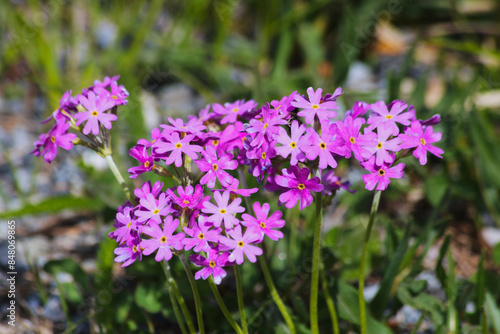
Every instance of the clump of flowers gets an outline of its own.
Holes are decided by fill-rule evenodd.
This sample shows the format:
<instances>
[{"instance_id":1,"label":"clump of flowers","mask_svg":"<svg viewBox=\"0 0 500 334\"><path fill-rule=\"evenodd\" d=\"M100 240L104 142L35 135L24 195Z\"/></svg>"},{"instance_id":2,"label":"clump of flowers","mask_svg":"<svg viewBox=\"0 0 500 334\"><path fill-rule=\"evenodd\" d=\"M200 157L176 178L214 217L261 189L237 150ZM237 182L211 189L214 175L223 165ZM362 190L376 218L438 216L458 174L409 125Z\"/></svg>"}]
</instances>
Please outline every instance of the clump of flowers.
<instances>
[{"instance_id":1,"label":"clump of flowers","mask_svg":"<svg viewBox=\"0 0 500 334\"><path fill-rule=\"evenodd\" d=\"M405 164L397 160L412 153L421 164L427 164L427 152L441 158L443 151L434 145L442 135L431 127L441 121L438 115L427 121L417 120L414 109L402 101L394 101L387 106L382 100L372 104L357 102L340 118L337 114L337 100L343 93L339 87L333 94L323 94L322 89L308 88L305 96L296 92L260 106L254 101L239 100L232 103L209 105L186 121L170 118L151 132L151 138L140 139L128 152L139 164L129 169L130 179L151 172L178 180L179 186L165 190L163 182L145 183L133 192L135 196L119 208L115 221L115 230L108 235L117 242L115 261L127 266L147 255L154 255L156 261L169 261L175 254L191 251L190 261L202 269L195 274L196 279L212 277L218 285L226 275L225 268L248 261L253 262L263 253L259 245L266 238L276 241L284 237L281 230L285 225L281 211L271 212L269 203L252 202L252 195L258 189L246 187L245 175L249 174L257 179L267 191L279 193L278 204L290 209L299 204L300 211L311 205L318 193L331 198L340 188L352 192L349 182L343 181L334 172L340 160L354 157L367 172L362 178L367 190L386 190L392 179L403 178ZM34 154L50 162L56 157L58 147L68 150L75 144L86 145L102 155L108 155L109 130L117 119L117 108L127 103L128 91L117 83L118 77L107 78L102 82L97 81L74 98L70 92L65 93L58 108L45 122L54 121L53 127L36 141ZM86 141L67 131L71 128L81 134Z\"/></svg>"},{"instance_id":2,"label":"clump of flowers","mask_svg":"<svg viewBox=\"0 0 500 334\"><path fill-rule=\"evenodd\" d=\"M82 90L81 94L72 97L72 90L66 92L62 97L58 107L42 124L53 122L52 128L46 133L41 134L38 141L34 142L35 148L31 153L37 156L43 156L46 162L51 163L57 155L57 148L60 147L66 150L71 150L74 144L86 146L103 156L109 155L109 131L112 127L112 122L117 120L117 106L127 104L128 93L124 86L117 83L119 76L105 78L102 82L96 80L93 85ZM79 139L75 133L69 132L70 128L83 135Z\"/></svg>"}]
</instances>

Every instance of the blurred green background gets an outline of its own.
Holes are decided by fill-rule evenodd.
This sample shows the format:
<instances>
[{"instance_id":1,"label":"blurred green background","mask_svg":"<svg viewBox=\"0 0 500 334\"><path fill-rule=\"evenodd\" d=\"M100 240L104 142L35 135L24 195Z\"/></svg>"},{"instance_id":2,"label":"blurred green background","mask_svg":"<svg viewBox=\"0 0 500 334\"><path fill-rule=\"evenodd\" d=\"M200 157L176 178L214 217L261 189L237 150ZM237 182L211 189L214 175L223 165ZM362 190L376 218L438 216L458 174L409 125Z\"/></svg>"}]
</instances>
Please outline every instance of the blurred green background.
<instances>
[{"instance_id":1,"label":"blurred green background","mask_svg":"<svg viewBox=\"0 0 500 334\"><path fill-rule=\"evenodd\" d=\"M113 129L113 146L122 173L134 164L125 153L140 138L148 137L150 130L171 116L185 117L210 103L252 98L261 104L312 86L331 93L339 85L346 91L340 100L342 110L349 109L356 100L369 101L402 99L415 106L418 118L426 119L438 113L444 121L436 128L443 133L444 160L432 159L423 167L408 158L405 180L395 183L383 194L376 232L371 242L369 283L377 293L371 305L373 317L389 332L406 333L419 326L419 331L477 333L500 332L499 288L500 270L500 70L500 2L492 0L404 0L310 1L288 0L265 1L203 0L181 1L30 1L1 1L0 6L0 207L2 219L13 218L20 222L17 237L23 245L18 260L26 272L19 315L26 331L128 332L177 331L160 267L147 260L124 271L112 264L114 243L105 237L117 208L126 198L101 160L76 149L69 153L62 150L50 166L28 154L39 133L47 129L38 123L52 113L64 91L72 89L74 94L105 76L120 74L120 81L130 92L129 104L122 108ZM326 283L339 309L343 332L357 331L355 281L371 197L359 181L361 171L358 166L341 165L338 172L355 183L356 195L341 193L325 216L324 247ZM300 235L280 241L272 250L272 267L278 286L301 331L307 333L307 259L310 254L312 211L284 213L299 226ZM255 266L243 266L248 310L256 331L286 333L279 313L274 307L264 286L254 285L262 277ZM229 331L218 312L206 320L212 332ZM223 284L223 292L236 312L233 281ZM215 307L206 284L199 284L208 304ZM331 331L325 306L321 326L324 332ZM189 287L183 282L180 287L190 297ZM182 274L177 262L173 263L174 273Z\"/></svg>"}]
</instances>

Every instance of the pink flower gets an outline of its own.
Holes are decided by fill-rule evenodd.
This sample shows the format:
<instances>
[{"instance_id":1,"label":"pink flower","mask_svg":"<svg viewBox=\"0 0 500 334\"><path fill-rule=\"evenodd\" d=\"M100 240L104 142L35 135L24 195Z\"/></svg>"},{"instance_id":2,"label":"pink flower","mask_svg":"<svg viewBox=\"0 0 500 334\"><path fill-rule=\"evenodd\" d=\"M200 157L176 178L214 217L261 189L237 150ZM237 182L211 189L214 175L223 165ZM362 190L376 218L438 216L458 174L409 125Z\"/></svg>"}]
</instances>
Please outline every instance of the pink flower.
<instances>
[{"instance_id":1,"label":"pink flower","mask_svg":"<svg viewBox=\"0 0 500 334\"><path fill-rule=\"evenodd\" d=\"M212 223L216 227L220 227L223 220L226 229L231 229L235 225L239 224L239 220L232 214L244 212L246 210L238 204L242 202L241 198L237 198L229 204L228 204L230 197L230 191L225 191L221 194L215 191L214 196L217 206L209 202L204 202L204 208L200 211L204 212L202 213L213 214L207 218L207 221Z\"/></svg>"},{"instance_id":2,"label":"pink flower","mask_svg":"<svg viewBox=\"0 0 500 334\"><path fill-rule=\"evenodd\" d=\"M375 163L375 157L371 157L368 161L361 163L363 167L372 173L367 175L363 175L362 179L365 184L365 188L369 190L373 190L378 183L376 190L380 190L381 191L386 189L390 183L390 178L402 178L404 174L403 170L406 164L402 163L390 168L391 163L385 163L378 167Z\"/></svg>"},{"instance_id":3,"label":"pink flower","mask_svg":"<svg viewBox=\"0 0 500 334\"><path fill-rule=\"evenodd\" d=\"M326 195L332 195L338 190L342 188L350 192L350 193L354 193L356 191L350 189L351 184L347 181L345 182L341 182L341 178L334 175L334 171L331 169L328 170L323 172L321 176L321 181L323 185L323 194Z\"/></svg>"},{"instance_id":4,"label":"pink flower","mask_svg":"<svg viewBox=\"0 0 500 334\"><path fill-rule=\"evenodd\" d=\"M119 105L126 105L128 101L127 100L129 94L123 85L118 86L117 81L111 81L110 84L111 92L107 90L103 87L98 87L100 86L95 87L94 92L103 97L107 97L111 102L113 100L114 106Z\"/></svg>"},{"instance_id":5,"label":"pink flower","mask_svg":"<svg viewBox=\"0 0 500 334\"><path fill-rule=\"evenodd\" d=\"M62 122L57 122L54 126L49 132L48 134L44 134L39 137L40 139L34 143L36 148L32 153L36 156L40 155L39 149L43 147L43 152L40 154L44 156L45 161L49 163L56 157L57 153L57 147L61 147L66 150L70 150L73 146L73 142L71 142L77 138L75 134L67 132L71 124Z\"/></svg>"},{"instance_id":6,"label":"pink flower","mask_svg":"<svg viewBox=\"0 0 500 334\"><path fill-rule=\"evenodd\" d=\"M232 160L233 156L229 154L224 154L218 160L216 150L212 147L207 145L206 150L201 152L205 160L199 160L195 162L201 171L207 173L200 179L200 184L206 184L210 189L215 187L216 180L219 180L222 186L225 187L232 183L233 177L224 170L234 170L239 166L236 160Z\"/></svg>"},{"instance_id":7,"label":"pink flower","mask_svg":"<svg viewBox=\"0 0 500 334\"><path fill-rule=\"evenodd\" d=\"M358 117L363 116L366 112L367 111L371 109L371 105L365 102L360 101L356 101L353 106L351 110L346 111L346 116L352 116L353 118L354 119Z\"/></svg>"},{"instance_id":8,"label":"pink flower","mask_svg":"<svg viewBox=\"0 0 500 334\"><path fill-rule=\"evenodd\" d=\"M157 128L156 128L151 131L152 142L145 139L139 139L137 143L139 145L141 145L148 148L152 146L161 136L161 133L159 129Z\"/></svg>"},{"instance_id":9,"label":"pink flower","mask_svg":"<svg viewBox=\"0 0 500 334\"><path fill-rule=\"evenodd\" d=\"M138 221L142 223L147 221L149 223L153 222L157 224L161 224L161 216L165 216L172 212L171 208L169 204L169 199L165 193L161 193L158 200L152 195L154 194L148 193L145 198L140 199L141 210L136 210L135 213L138 218ZM154 225L153 223L149 225Z\"/></svg>"},{"instance_id":10,"label":"pink flower","mask_svg":"<svg viewBox=\"0 0 500 334\"><path fill-rule=\"evenodd\" d=\"M142 188L136 188L134 191L134 195L139 199L146 199L148 194L152 194L155 198L159 195L163 187L164 183L157 180L153 186L151 186L151 181L148 181L143 184Z\"/></svg>"},{"instance_id":11,"label":"pink flower","mask_svg":"<svg viewBox=\"0 0 500 334\"><path fill-rule=\"evenodd\" d=\"M51 114L48 118L41 122L42 125L48 122L53 119L57 122L65 122L69 120L72 113L69 111L76 111L76 107L78 103L77 99L71 96L72 91L70 90L64 93L60 101L59 107Z\"/></svg>"},{"instance_id":12,"label":"pink flower","mask_svg":"<svg viewBox=\"0 0 500 334\"><path fill-rule=\"evenodd\" d=\"M259 233L257 233L250 229L247 230L243 236L242 233L241 226L237 225L232 231L228 231L228 235L232 238L228 238L224 236L221 236L219 242L223 245L233 250L228 258L228 260L232 262L235 261L239 265L243 263L244 259L244 254L248 259L252 263L256 262L256 256L262 255L263 252L261 248L260 248L251 244L258 241L262 238Z\"/></svg>"},{"instance_id":13,"label":"pink flower","mask_svg":"<svg viewBox=\"0 0 500 334\"><path fill-rule=\"evenodd\" d=\"M125 245L118 247L114 250L114 254L118 256L113 260L118 263L123 262L121 267L125 267L128 266L137 260L142 261L142 255L140 247L141 238L137 236L138 237L128 239Z\"/></svg>"},{"instance_id":14,"label":"pink flower","mask_svg":"<svg viewBox=\"0 0 500 334\"><path fill-rule=\"evenodd\" d=\"M245 102L244 100L238 100L233 103L225 103L224 106L216 103L212 105L214 112L220 115L224 115L221 121L221 124L230 123L235 123L239 115L242 115L252 110L258 105L255 101L251 100Z\"/></svg>"},{"instance_id":15,"label":"pink flower","mask_svg":"<svg viewBox=\"0 0 500 334\"><path fill-rule=\"evenodd\" d=\"M153 168L154 162L153 156L149 156L148 152L146 147L139 145L132 147L129 151L129 155L140 162L141 165L134 167L128 169L128 173L130 174L130 178L135 178L139 175L146 172L150 172Z\"/></svg>"},{"instance_id":16,"label":"pink flower","mask_svg":"<svg viewBox=\"0 0 500 334\"><path fill-rule=\"evenodd\" d=\"M320 183L320 179L317 177L313 177L312 179L308 179L310 172L309 168L303 168L299 169L296 165L283 170L283 176L277 174L275 180L277 185L290 189L279 196L279 202L284 203L287 208L294 208L300 198L300 210L302 210L313 202L313 197L310 191L318 192L323 190L323 187Z\"/></svg>"},{"instance_id":17,"label":"pink flower","mask_svg":"<svg viewBox=\"0 0 500 334\"><path fill-rule=\"evenodd\" d=\"M264 172L271 168L272 164L271 159L276 157L276 151L274 148L276 143L275 141L271 142L264 140L259 147L249 149L246 153L247 164L250 164L249 172L260 181L264 178ZM250 148L250 144L244 147Z\"/></svg>"},{"instance_id":18,"label":"pink flower","mask_svg":"<svg viewBox=\"0 0 500 334\"><path fill-rule=\"evenodd\" d=\"M131 237L133 232L137 232L139 227L137 221L132 218L133 214L132 208L126 207L123 212L118 212L116 216L114 227L118 227L113 233L113 237L117 242L121 243L127 240Z\"/></svg>"},{"instance_id":19,"label":"pink flower","mask_svg":"<svg viewBox=\"0 0 500 334\"><path fill-rule=\"evenodd\" d=\"M191 121L186 124L184 124L183 120L179 118L174 120L174 119L170 117L168 118L169 122L173 125L160 125L163 129L172 131L176 131L180 133L183 133L196 134L206 128L201 122L197 122L196 119L191 119Z\"/></svg>"},{"instance_id":20,"label":"pink flower","mask_svg":"<svg viewBox=\"0 0 500 334\"><path fill-rule=\"evenodd\" d=\"M281 115L282 115L286 118L290 117L289 116L290 111L294 110L296 108L291 105L291 104L294 100L296 95L297 95L297 91L295 91L290 94L291 95L285 96L280 100L275 100L271 101L271 106Z\"/></svg>"},{"instance_id":21,"label":"pink flower","mask_svg":"<svg viewBox=\"0 0 500 334\"><path fill-rule=\"evenodd\" d=\"M365 123L365 119L359 118L353 119L352 116L347 116L344 121L336 121L339 137L343 139L343 144L346 150L346 158L350 158L352 151L356 159L360 161L364 161L373 155L367 148L376 144L376 134L372 132L361 135L360 130L361 126Z\"/></svg>"},{"instance_id":22,"label":"pink flower","mask_svg":"<svg viewBox=\"0 0 500 334\"><path fill-rule=\"evenodd\" d=\"M377 139L376 144L372 146L366 148L373 154L377 157L375 163L379 166L385 163L391 164L394 160L394 156L390 152L397 152L401 150L400 144L402 140L398 137L388 140L392 133L391 128L386 125L382 123L378 126L377 131Z\"/></svg>"},{"instance_id":23,"label":"pink flower","mask_svg":"<svg viewBox=\"0 0 500 334\"><path fill-rule=\"evenodd\" d=\"M117 120L117 115L106 113L104 112L114 107L114 101L102 95L98 98L94 92L89 92L87 98L81 94L78 98L79 102L88 110L85 112L80 112L75 114L75 118L77 119L76 126L80 125L82 122L87 121L83 130L83 134L87 135L91 132L95 135L99 135L99 124L110 130L112 126L111 121Z\"/></svg>"},{"instance_id":24,"label":"pink flower","mask_svg":"<svg viewBox=\"0 0 500 334\"><path fill-rule=\"evenodd\" d=\"M183 186L178 186L177 189L179 196L176 196L174 192L170 188L166 191L169 196L173 202L181 208L187 208L191 210L200 209L203 207L204 202L210 199L210 196L203 196L203 187L198 183L194 189L192 185L187 185L184 190Z\"/></svg>"},{"instance_id":25,"label":"pink flower","mask_svg":"<svg viewBox=\"0 0 500 334\"><path fill-rule=\"evenodd\" d=\"M320 122L335 118L337 113L332 110L338 109L336 102L332 101L322 101L322 89L319 87L315 93L313 89L311 86L307 90L309 101L300 95L295 95L295 101L290 104L293 106L299 108L305 108L296 115L300 116L305 117L305 123L312 124L314 120L314 116L317 116Z\"/></svg>"},{"instance_id":26,"label":"pink flower","mask_svg":"<svg viewBox=\"0 0 500 334\"><path fill-rule=\"evenodd\" d=\"M328 166L334 168L338 166L333 154L345 156L346 152L345 146L341 145L342 140L335 139L337 127L334 125L330 126L328 121L323 121L321 124L321 137L313 128L308 128L307 134L307 138L311 146L307 149L306 153L308 160L315 160L319 155L319 163L318 167L324 170Z\"/></svg>"},{"instance_id":27,"label":"pink flower","mask_svg":"<svg viewBox=\"0 0 500 334\"><path fill-rule=\"evenodd\" d=\"M256 202L252 205L255 213L255 217L248 214L242 214L242 225L246 226L250 229L253 229L256 233L260 233L262 239L264 235L268 236L271 240L277 241L284 236L282 232L272 229L275 228L281 228L285 225L285 221L281 219L282 215L281 211L275 211L269 218L268 215L270 210L270 206L268 203L264 203L261 208L260 202Z\"/></svg>"},{"instance_id":28,"label":"pink flower","mask_svg":"<svg viewBox=\"0 0 500 334\"><path fill-rule=\"evenodd\" d=\"M270 110L269 104L267 104L262 107L261 115L261 119L254 119L250 120L249 124L246 128L247 133L256 133L254 140L249 144L252 146L260 146L264 140L266 136L268 140L272 141L273 136L279 131L279 125L288 124L278 112L274 110Z\"/></svg>"},{"instance_id":29,"label":"pink flower","mask_svg":"<svg viewBox=\"0 0 500 334\"><path fill-rule=\"evenodd\" d=\"M303 124L299 126L298 120L293 120L291 128L291 136L289 136L284 128L280 127L279 130L279 134L275 138L282 146L276 148L276 152L286 159L291 153L290 164L295 165L300 161L304 161L306 156L303 151L310 146L310 144L305 136L302 136L306 130L306 125Z\"/></svg>"},{"instance_id":30,"label":"pink flower","mask_svg":"<svg viewBox=\"0 0 500 334\"><path fill-rule=\"evenodd\" d=\"M199 279L201 278L205 280L211 275L212 275L215 284L220 284L222 279L227 275L223 268L231 263L228 260L229 254L226 252L219 254L219 250L216 248L211 248L207 255L207 258L200 255L190 255L190 261L196 265L204 268L195 273L195 279Z\"/></svg>"},{"instance_id":31,"label":"pink flower","mask_svg":"<svg viewBox=\"0 0 500 334\"><path fill-rule=\"evenodd\" d=\"M222 228L217 228L210 230L210 224L206 224L206 217L201 214L198 218L198 225L194 224L193 228L184 227L184 231L190 238L185 238L183 242L186 251L194 247L194 252L199 252L203 251L208 252L211 248L209 242L217 243L219 239Z\"/></svg>"},{"instance_id":32,"label":"pink flower","mask_svg":"<svg viewBox=\"0 0 500 334\"><path fill-rule=\"evenodd\" d=\"M430 144L441 140L442 136L440 132L433 133L433 128L430 126L425 127L425 133L424 128L419 121L413 121L410 127L406 129L405 133L398 136L402 141L401 148L405 149L417 147L412 154L419 160L421 165L425 165L427 161L427 151L436 156L442 159L443 150L435 146Z\"/></svg>"},{"instance_id":33,"label":"pink flower","mask_svg":"<svg viewBox=\"0 0 500 334\"><path fill-rule=\"evenodd\" d=\"M169 156L165 159L167 165L174 163L176 167L180 167L183 163L182 154L183 153L187 155L194 160L198 159L197 152L201 152L203 149L197 145L192 145L188 143L193 139L194 135L187 135L181 139L178 132L172 132L166 139L168 141L158 141L153 145L156 154L164 154L168 152L171 152Z\"/></svg>"},{"instance_id":34,"label":"pink flower","mask_svg":"<svg viewBox=\"0 0 500 334\"><path fill-rule=\"evenodd\" d=\"M379 101L371 105L373 113L369 118L367 123L370 124L369 130L370 129L378 128L379 125L383 124L389 129L390 133L395 136L399 134L399 129L396 123L400 123L406 126L410 124L410 120L412 116L412 113L408 112L401 113L408 107L403 101L394 101L391 105L391 109L389 112L387 107L383 101Z\"/></svg>"},{"instance_id":35,"label":"pink flower","mask_svg":"<svg viewBox=\"0 0 500 334\"><path fill-rule=\"evenodd\" d=\"M173 220L171 216L167 216L164 222L163 230L160 229L159 225L146 226L143 231L144 234L153 237L150 239L146 239L141 242L141 247L144 248L143 253L145 255L149 255L157 250L157 253L154 259L158 262L162 261L163 259L167 261L172 258L172 252L170 246L177 250L183 250L183 245L182 241L184 237L184 234L180 233L173 235L179 224L177 219Z\"/></svg>"}]
</instances>

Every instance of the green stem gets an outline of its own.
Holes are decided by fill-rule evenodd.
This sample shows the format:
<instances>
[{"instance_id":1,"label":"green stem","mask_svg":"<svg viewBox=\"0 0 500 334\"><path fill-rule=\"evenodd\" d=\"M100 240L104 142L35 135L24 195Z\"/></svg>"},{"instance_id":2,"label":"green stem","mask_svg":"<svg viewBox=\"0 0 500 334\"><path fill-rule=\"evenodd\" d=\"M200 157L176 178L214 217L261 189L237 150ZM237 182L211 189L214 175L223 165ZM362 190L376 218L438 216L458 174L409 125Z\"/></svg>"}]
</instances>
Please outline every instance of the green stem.
<instances>
[{"instance_id":1,"label":"green stem","mask_svg":"<svg viewBox=\"0 0 500 334\"><path fill-rule=\"evenodd\" d=\"M283 301L277 291L272 279L266 260L264 256L260 256L258 259L267 285L273 299L276 305L280 311L289 329L291 334L295 334L296 332L294 324L290 315ZM248 188L246 181L245 175L243 169L238 169L241 184L243 188ZM247 209L252 215L255 215L249 199L249 197L244 197Z\"/></svg>"},{"instance_id":2,"label":"green stem","mask_svg":"<svg viewBox=\"0 0 500 334\"><path fill-rule=\"evenodd\" d=\"M414 327L411 333L409 334L416 334L418 330L418 329L420 326L425 317L425 313L423 311L422 313Z\"/></svg>"},{"instance_id":3,"label":"green stem","mask_svg":"<svg viewBox=\"0 0 500 334\"><path fill-rule=\"evenodd\" d=\"M248 331L246 317L244 307L243 294L241 278L241 273L239 265L235 265L234 268L235 275L237 288L237 295L238 305L240 313L241 323L244 334L248 334Z\"/></svg>"},{"instance_id":4,"label":"green stem","mask_svg":"<svg viewBox=\"0 0 500 334\"><path fill-rule=\"evenodd\" d=\"M136 204L135 200L132 196L130 190L127 185L124 179L118 169L111 155L106 155L106 160L112 172L126 195L128 200L131 202L129 203Z\"/></svg>"},{"instance_id":5,"label":"green stem","mask_svg":"<svg viewBox=\"0 0 500 334\"><path fill-rule=\"evenodd\" d=\"M222 298L219 293L217 286L214 282L211 276L208 281L213 294L221 310L229 323L233 328L237 334L243 334L243 332L236 322L235 322L227 308Z\"/></svg>"},{"instance_id":6,"label":"green stem","mask_svg":"<svg viewBox=\"0 0 500 334\"><path fill-rule=\"evenodd\" d=\"M181 295L176 283L171 274L170 269L169 263L163 259L162 265L166 278L171 300L176 318L179 325L183 334L187 333L186 332L182 318L177 306L177 302L179 304L183 312L187 325L189 329L190 333L196 333L191 317L188 311L183 298Z\"/></svg>"},{"instance_id":7,"label":"green stem","mask_svg":"<svg viewBox=\"0 0 500 334\"><path fill-rule=\"evenodd\" d=\"M274 284L271 277L269 269L266 262L265 258L259 256L259 260L266 283L270 291L272 297L274 301L281 313L289 329L291 334L296 334L296 330L294 324L290 315L286 307L278 293Z\"/></svg>"},{"instance_id":8,"label":"green stem","mask_svg":"<svg viewBox=\"0 0 500 334\"><path fill-rule=\"evenodd\" d=\"M332 322L333 333L336 334L340 334L339 330L338 319L335 304L330 295L328 288L325 272L323 263L321 263L320 273L321 275L322 285L323 291Z\"/></svg>"},{"instance_id":9,"label":"green stem","mask_svg":"<svg viewBox=\"0 0 500 334\"><path fill-rule=\"evenodd\" d=\"M310 312L311 330L312 334L319 334L318 318L318 314L317 310L318 306L318 296L319 274L319 266L321 254L320 253L321 230L322 220L322 197L321 193L318 193L315 198L316 206L316 213L314 231L312 263L311 283L310 306Z\"/></svg>"},{"instance_id":10,"label":"green stem","mask_svg":"<svg viewBox=\"0 0 500 334\"><path fill-rule=\"evenodd\" d=\"M182 253L179 256L191 286L195 301L195 305L197 317L199 332L201 334L205 334L203 319L201 306L201 302L199 294L193 274L185 257Z\"/></svg>"},{"instance_id":11,"label":"green stem","mask_svg":"<svg viewBox=\"0 0 500 334\"><path fill-rule=\"evenodd\" d=\"M366 334L367 332L366 312L364 294L364 284L365 266L368 244L370 238L371 232L376 214L378 209L379 204L381 195L381 191L376 191L373 199L368 225L366 229L364 239L360 264L359 278L358 285L359 285L358 294L360 314L360 322L361 334Z\"/></svg>"}]
</instances>

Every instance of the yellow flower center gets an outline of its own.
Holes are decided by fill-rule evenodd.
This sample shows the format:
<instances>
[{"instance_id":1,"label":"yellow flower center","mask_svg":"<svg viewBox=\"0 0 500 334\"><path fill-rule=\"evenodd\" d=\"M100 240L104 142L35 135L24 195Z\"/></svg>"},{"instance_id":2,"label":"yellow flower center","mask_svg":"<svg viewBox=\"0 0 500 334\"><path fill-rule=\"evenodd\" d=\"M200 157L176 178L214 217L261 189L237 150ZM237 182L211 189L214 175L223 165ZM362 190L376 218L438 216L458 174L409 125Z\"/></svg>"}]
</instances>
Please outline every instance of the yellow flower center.
<instances>
[{"instance_id":1,"label":"yellow flower center","mask_svg":"<svg viewBox=\"0 0 500 334\"><path fill-rule=\"evenodd\" d=\"M155 213L155 215L159 213L159 209L155 209L153 212L154 215Z\"/></svg>"},{"instance_id":2,"label":"yellow flower center","mask_svg":"<svg viewBox=\"0 0 500 334\"><path fill-rule=\"evenodd\" d=\"M225 214L227 211L224 209L220 209L220 212L221 214Z\"/></svg>"},{"instance_id":3,"label":"yellow flower center","mask_svg":"<svg viewBox=\"0 0 500 334\"><path fill-rule=\"evenodd\" d=\"M351 144L355 144L356 142L355 138L351 136L349 140Z\"/></svg>"},{"instance_id":4,"label":"yellow flower center","mask_svg":"<svg viewBox=\"0 0 500 334\"><path fill-rule=\"evenodd\" d=\"M95 109L94 111L92 111L91 115L95 117L96 115L97 117L98 113Z\"/></svg>"},{"instance_id":5,"label":"yellow flower center","mask_svg":"<svg viewBox=\"0 0 500 334\"><path fill-rule=\"evenodd\" d=\"M133 253L136 253L138 250L136 245L134 245L132 251L133 249Z\"/></svg>"},{"instance_id":6,"label":"yellow flower center","mask_svg":"<svg viewBox=\"0 0 500 334\"><path fill-rule=\"evenodd\" d=\"M378 171L378 175L381 176L385 175L385 170L381 169Z\"/></svg>"},{"instance_id":7,"label":"yellow flower center","mask_svg":"<svg viewBox=\"0 0 500 334\"><path fill-rule=\"evenodd\" d=\"M290 145L291 148L296 148L297 144L295 142L291 142Z\"/></svg>"},{"instance_id":8,"label":"yellow flower center","mask_svg":"<svg viewBox=\"0 0 500 334\"><path fill-rule=\"evenodd\" d=\"M238 244L239 247L243 247L244 246L244 242L243 241L239 241Z\"/></svg>"},{"instance_id":9,"label":"yellow flower center","mask_svg":"<svg viewBox=\"0 0 500 334\"><path fill-rule=\"evenodd\" d=\"M212 167L213 170L216 171L218 170L218 165L217 164L213 164Z\"/></svg>"},{"instance_id":10,"label":"yellow flower center","mask_svg":"<svg viewBox=\"0 0 500 334\"><path fill-rule=\"evenodd\" d=\"M182 144L180 143L178 143L174 146L178 149L182 147Z\"/></svg>"},{"instance_id":11,"label":"yellow flower center","mask_svg":"<svg viewBox=\"0 0 500 334\"><path fill-rule=\"evenodd\" d=\"M242 142L244 143L247 139L246 136L242 138Z\"/></svg>"},{"instance_id":12,"label":"yellow flower center","mask_svg":"<svg viewBox=\"0 0 500 334\"><path fill-rule=\"evenodd\" d=\"M261 159L266 159L267 155L266 156L266 152L262 152L261 157L263 158Z\"/></svg>"},{"instance_id":13,"label":"yellow flower center","mask_svg":"<svg viewBox=\"0 0 500 334\"><path fill-rule=\"evenodd\" d=\"M144 163L144 167L147 168L149 167L150 163L151 162L147 161Z\"/></svg>"},{"instance_id":14,"label":"yellow flower center","mask_svg":"<svg viewBox=\"0 0 500 334\"><path fill-rule=\"evenodd\" d=\"M116 95L111 95L111 98L115 100L118 98Z\"/></svg>"},{"instance_id":15,"label":"yellow flower center","mask_svg":"<svg viewBox=\"0 0 500 334\"><path fill-rule=\"evenodd\" d=\"M300 190L304 190L305 189L305 185L301 183L299 184L298 185L298 189Z\"/></svg>"},{"instance_id":16,"label":"yellow flower center","mask_svg":"<svg viewBox=\"0 0 500 334\"><path fill-rule=\"evenodd\" d=\"M162 236L160 240L161 243L165 243L167 240L168 239L164 236Z\"/></svg>"},{"instance_id":17,"label":"yellow flower center","mask_svg":"<svg viewBox=\"0 0 500 334\"><path fill-rule=\"evenodd\" d=\"M217 265L216 264L214 261L210 261L209 264L210 267L213 268Z\"/></svg>"},{"instance_id":18,"label":"yellow flower center","mask_svg":"<svg viewBox=\"0 0 500 334\"><path fill-rule=\"evenodd\" d=\"M189 201L185 199L184 201L183 199L183 203L186 204L190 204L190 201Z\"/></svg>"},{"instance_id":19,"label":"yellow flower center","mask_svg":"<svg viewBox=\"0 0 500 334\"><path fill-rule=\"evenodd\" d=\"M385 118L387 119L391 119L394 117L391 115L386 115Z\"/></svg>"},{"instance_id":20,"label":"yellow flower center","mask_svg":"<svg viewBox=\"0 0 500 334\"><path fill-rule=\"evenodd\" d=\"M318 109L319 107L319 105L315 104L314 103L311 107L314 109Z\"/></svg>"},{"instance_id":21,"label":"yellow flower center","mask_svg":"<svg viewBox=\"0 0 500 334\"><path fill-rule=\"evenodd\" d=\"M132 222L130 222L127 224L127 228L130 228L132 224Z\"/></svg>"},{"instance_id":22,"label":"yellow flower center","mask_svg":"<svg viewBox=\"0 0 500 334\"><path fill-rule=\"evenodd\" d=\"M379 142L376 147L379 149L381 149L383 146L384 145L380 142Z\"/></svg>"},{"instance_id":23,"label":"yellow flower center","mask_svg":"<svg viewBox=\"0 0 500 334\"><path fill-rule=\"evenodd\" d=\"M240 110L237 108L233 108L232 110L233 112L237 112Z\"/></svg>"},{"instance_id":24,"label":"yellow flower center","mask_svg":"<svg viewBox=\"0 0 500 334\"><path fill-rule=\"evenodd\" d=\"M52 143L55 143L56 139L55 136L51 136L50 140L51 140Z\"/></svg>"},{"instance_id":25,"label":"yellow flower center","mask_svg":"<svg viewBox=\"0 0 500 334\"><path fill-rule=\"evenodd\" d=\"M260 224L259 224L262 229L265 229L266 227L266 226L265 222L260 222Z\"/></svg>"},{"instance_id":26,"label":"yellow flower center","mask_svg":"<svg viewBox=\"0 0 500 334\"><path fill-rule=\"evenodd\" d=\"M219 144L219 140L212 140L212 144L215 146L217 146Z\"/></svg>"},{"instance_id":27,"label":"yellow flower center","mask_svg":"<svg viewBox=\"0 0 500 334\"><path fill-rule=\"evenodd\" d=\"M423 138L421 138L420 141L422 145L426 145L426 140Z\"/></svg>"},{"instance_id":28,"label":"yellow flower center","mask_svg":"<svg viewBox=\"0 0 500 334\"><path fill-rule=\"evenodd\" d=\"M321 144L320 142L320 148L322 149L326 149L326 145L323 141Z\"/></svg>"},{"instance_id":29,"label":"yellow flower center","mask_svg":"<svg viewBox=\"0 0 500 334\"><path fill-rule=\"evenodd\" d=\"M263 129L266 129L268 127L268 123L265 123L263 127Z\"/></svg>"},{"instance_id":30,"label":"yellow flower center","mask_svg":"<svg viewBox=\"0 0 500 334\"><path fill-rule=\"evenodd\" d=\"M203 240L205 237L206 236L202 233L201 232L198 236L198 239Z\"/></svg>"}]
</instances>

